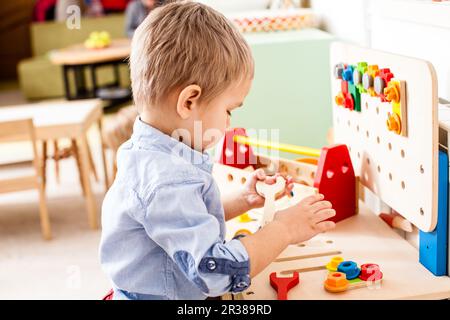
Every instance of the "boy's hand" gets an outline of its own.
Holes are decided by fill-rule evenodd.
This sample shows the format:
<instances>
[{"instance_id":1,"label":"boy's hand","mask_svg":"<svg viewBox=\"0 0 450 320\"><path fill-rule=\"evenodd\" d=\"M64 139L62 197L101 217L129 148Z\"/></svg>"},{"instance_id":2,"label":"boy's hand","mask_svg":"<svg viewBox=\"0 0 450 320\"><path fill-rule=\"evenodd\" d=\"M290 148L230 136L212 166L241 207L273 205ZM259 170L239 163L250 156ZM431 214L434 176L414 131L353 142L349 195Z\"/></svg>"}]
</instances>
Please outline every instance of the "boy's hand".
<instances>
[{"instance_id":1,"label":"boy's hand","mask_svg":"<svg viewBox=\"0 0 450 320\"><path fill-rule=\"evenodd\" d=\"M242 196L248 205L250 209L263 207L265 200L265 198L258 194L256 190L256 183L259 181L263 181L268 184L272 184L276 183L277 176L282 176L278 173L273 176L267 176L263 170L264 169L256 169L251 175L249 179L245 183ZM284 192L277 196L276 199L278 199L286 195L290 195L292 191L294 186L292 178L288 177L289 178L285 178L286 182L286 186Z\"/></svg>"},{"instance_id":2,"label":"boy's hand","mask_svg":"<svg viewBox=\"0 0 450 320\"><path fill-rule=\"evenodd\" d=\"M332 229L335 227L335 223L331 221L324 221L336 215L336 213L329 201L323 201L324 197L321 193L317 195L310 196L304 199L296 205L276 213L273 222L282 224L286 230L291 244L297 244L310 239L318 234Z\"/></svg>"}]
</instances>

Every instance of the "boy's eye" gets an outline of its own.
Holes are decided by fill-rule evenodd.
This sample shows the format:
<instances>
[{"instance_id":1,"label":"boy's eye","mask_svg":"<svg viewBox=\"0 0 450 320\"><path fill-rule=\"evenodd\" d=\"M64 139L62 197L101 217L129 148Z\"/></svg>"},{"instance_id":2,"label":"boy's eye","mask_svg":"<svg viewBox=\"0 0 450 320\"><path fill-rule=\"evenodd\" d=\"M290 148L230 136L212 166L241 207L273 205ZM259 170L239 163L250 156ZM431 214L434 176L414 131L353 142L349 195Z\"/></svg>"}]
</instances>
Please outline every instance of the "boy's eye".
<instances>
[{"instance_id":1,"label":"boy's eye","mask_svg":"<svg viewBox=\"0 0 450 320\"><path fill-rule=\"evenodd\" d=\"M231 115L231 111L227 110L227 113L230 117Z\"/></svg>"}]
</instances>

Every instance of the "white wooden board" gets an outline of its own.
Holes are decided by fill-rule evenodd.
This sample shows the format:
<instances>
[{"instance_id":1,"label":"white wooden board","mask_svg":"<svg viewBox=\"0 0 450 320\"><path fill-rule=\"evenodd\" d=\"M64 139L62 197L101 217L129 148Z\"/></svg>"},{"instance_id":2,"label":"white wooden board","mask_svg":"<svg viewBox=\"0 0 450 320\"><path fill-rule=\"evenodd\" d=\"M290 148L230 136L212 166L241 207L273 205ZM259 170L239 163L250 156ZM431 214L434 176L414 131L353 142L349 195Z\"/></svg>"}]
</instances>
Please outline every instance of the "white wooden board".
<instances>
[{"instance_id":1,"label":"white wooden board","mask_svg":"<svg viewBox=\"0 0 450 320\"><path fill-rule=\"evenodd\" d=\"M334 99L341 87L340 80L335 79L331 69L333 106L333 121L335 142L348 145L356 175L360 176L361 183L378 195L382 201L397 211L424 232L433 231L437 222L438 127L437 114L437 82L435 72L431 64L425 61L359 47L338 42L332 44L330 58L332 69L338 62L355 65L359 62L364 61L371 65L377 64L380 68L390 68L396 79L406 81L407 125L407 138L386 130L387 113L393 110L390 103L382 103L379 97L371 97L367 94L361 94L361 112L351 111L335 104Z\"/></svg>"}]
</instances>

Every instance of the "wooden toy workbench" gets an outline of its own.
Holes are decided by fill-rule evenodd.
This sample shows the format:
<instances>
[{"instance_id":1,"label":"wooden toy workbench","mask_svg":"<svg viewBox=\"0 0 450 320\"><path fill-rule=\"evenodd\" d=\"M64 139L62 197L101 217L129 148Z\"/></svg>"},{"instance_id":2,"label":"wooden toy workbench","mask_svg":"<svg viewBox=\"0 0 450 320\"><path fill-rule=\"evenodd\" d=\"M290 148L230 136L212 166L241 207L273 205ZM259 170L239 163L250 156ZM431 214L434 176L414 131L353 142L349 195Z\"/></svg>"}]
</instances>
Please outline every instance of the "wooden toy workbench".
<instances>
[{"instance_id":1,"label":"wooden toy workbench","mask_svg":"<svg viewBox=\"0 0 450 320\"><path fill-rule=\"evenodd\" d=\"M438 180L438 136L436 78L432 66L423 61L343 44L335 43L331 50L331 66L342 66L333 70L332 95L337 97L332 107L336 143L347 144L357 183L368 188L384 202L421 230L428 233L436 228L438 217ZM252 280L251 286L241 294L235 295L233 299L277 299L277 292L270 286L269 275L275 271L279 277L292 275L294 271L298 271L301 282L289 291L287 299L450 299L450 276L437 277L419 262L419 251L399 235L373 212L357 195L356 214L338 222L335 230L318 236L304 243L290 246L272 263ZM341 256L358 264L374 263L379 265L383 275L382 282L339 293L330 293L324 289L324 283L329 273L325 266L333 256ZM282 198L276 202L277 209L292 206L303 198L317 191L314 179L315 165L282 159L278 159L278 173L283 171L295 177L294 198ZM248 171L216 163L213 173L223 194L247 180ZM246 229L253 234L260 227L261 209L250 211L246 220L239 217L227 222L227 239L231 239L238 230ZM369 65L379 64L380 68L368 82L358 78L357 69L363 76L367 71L367 65L359 61L367 61ZM333 173L328 176L332 180Z\"/></svg>"},{"instance_id":2,"label":"wooden toy workbench","mask_svg":"<svg viewBox=\"0 0 450 320\"><path fill-rule=\"evenodd\" d=\"M328 272L325 268L318 270L299 272L301 282L289 292L289 299L293 300L320 299L444 299L450 297L450 277L436 277L418 262L418 251L412 245L402 238L364 205L361 201L358 214L338 223L335 230L318 236L304 243L294 246L289 246L277 259L324 254L324 256L308 258L290 261L274 262L252 280L252 284L248 290L233 298L250 300L262 299L277 300L276 291L271 287L268 279L271 272L279 272L289 270L309 268L315 269L328 263L333 256L340 256L361 263L375 263L379 264L384 275L380 286L357 289L336 294L325 291L323 285ZM238 229L247 229L253 232L259 228L258 220L245 223L239 222L239 217L227 222L227 240L231 239ZM278 208L282 208L297 202L302 198L312 194L311 189L296 184L294 190L294 198L290 199L285 198L278 201ZM229 172L228 168L224 169L222 165L216 164L214 170L214 174L222 193L226 191L228 183L224 172ZM260 216L257 211L248 213L252 219L257 220ZM237 170L233 170L234 176L238 175ZM240 176L245 176L248 172L242 172Z\"/></svg>"}]
</instances>

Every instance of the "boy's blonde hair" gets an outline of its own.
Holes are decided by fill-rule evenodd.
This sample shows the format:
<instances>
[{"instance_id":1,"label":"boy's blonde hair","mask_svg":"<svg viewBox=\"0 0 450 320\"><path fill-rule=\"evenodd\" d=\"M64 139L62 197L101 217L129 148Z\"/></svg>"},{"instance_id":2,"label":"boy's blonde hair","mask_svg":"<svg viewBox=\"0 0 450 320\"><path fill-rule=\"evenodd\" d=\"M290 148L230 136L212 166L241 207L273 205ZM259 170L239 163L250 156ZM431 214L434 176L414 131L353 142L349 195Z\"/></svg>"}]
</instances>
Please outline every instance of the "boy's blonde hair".
<instances>
[{"instance_id":1,"label":"boy's blonde hair","mask_svg":"<svg viewBox=\"0 0 450 320\"><path fill-rule=\"evenodd\" d=\"M174 1L152 11L149 15L136 30L133 38L130 58L131 82L135 103L140 113L144 106L160 104L173 90L196 84L202 88L201 100L208 102L221 93L233 83L242 80L246 77L253 77L254 66L250 48L239 32L222 14L207 6L199 3L188 1Z\"/></svg>"}]
</instances>

